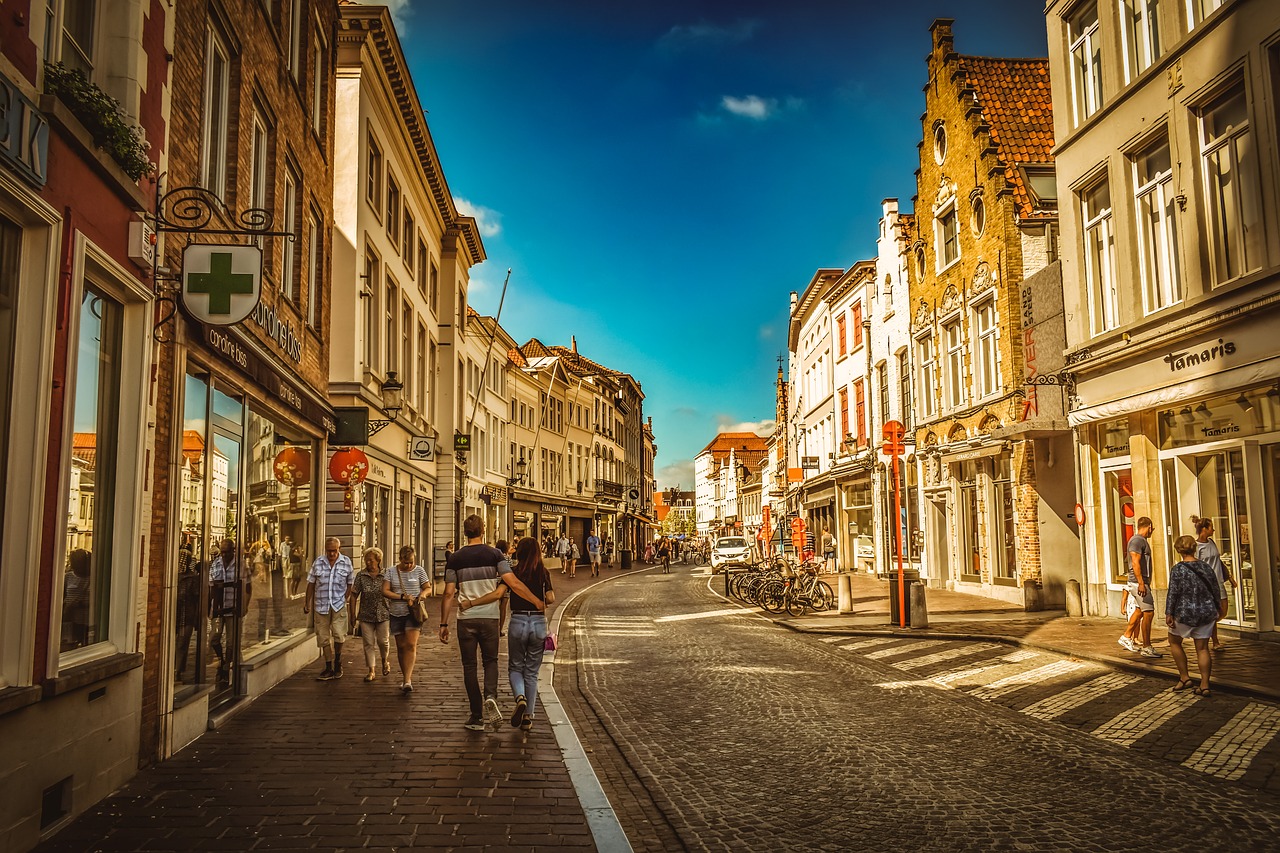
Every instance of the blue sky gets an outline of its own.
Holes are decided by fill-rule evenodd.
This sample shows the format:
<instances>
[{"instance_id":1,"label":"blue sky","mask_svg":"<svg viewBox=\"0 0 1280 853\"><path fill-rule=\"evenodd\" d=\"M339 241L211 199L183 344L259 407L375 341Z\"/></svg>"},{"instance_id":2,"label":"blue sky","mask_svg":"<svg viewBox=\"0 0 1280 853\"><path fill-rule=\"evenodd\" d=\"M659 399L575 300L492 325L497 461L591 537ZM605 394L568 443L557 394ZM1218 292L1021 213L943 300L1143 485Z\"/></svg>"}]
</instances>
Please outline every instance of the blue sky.
<instances>
[{"instance_id":1,"label":"blue sky","mask_svg":"<svg viewBox=\"0 0 1280 853\"><path fill-rule=\"evenodd\" d=\"M567 345L575 335L582 354L640 380L658 441L658 486L692 485L692 457L724 428L750 428L773 418L777 357L785 352L789 291L804 289L814 270L872 257L881 199L896 196L911 210L931 20L953 17L959 53L1019 57L1047 55L1043 3L1027 0L875 2L569 2L565 0L397 0L392 8L450 188L461 205L479 218L489 260L473 271L472 305L492 315L507 268L513 269L501 323L517 339Z\"/></svg>"}]
</instances>

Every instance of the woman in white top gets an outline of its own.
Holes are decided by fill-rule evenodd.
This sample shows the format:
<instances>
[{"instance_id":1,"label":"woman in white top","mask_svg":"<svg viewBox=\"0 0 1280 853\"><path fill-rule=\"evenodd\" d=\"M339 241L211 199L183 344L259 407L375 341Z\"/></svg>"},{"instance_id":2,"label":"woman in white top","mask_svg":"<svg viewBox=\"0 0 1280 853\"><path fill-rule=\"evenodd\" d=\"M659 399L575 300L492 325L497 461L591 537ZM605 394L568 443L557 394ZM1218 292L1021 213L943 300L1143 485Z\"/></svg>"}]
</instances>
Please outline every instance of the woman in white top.
<instances>
[{"instance_id":1,"label":"woman in white top","mask_svg":"<svg viewBox=\"0 0 1280 853\"><path fill-rule=\"evenodd\" d=\"M406 694L413 690L412 680L416 659L418 641L422 624L413 617L411 607L420 597L425 598L431 595L429 580L426 570L415 562L415 550L407 544L399 550L399 562L387 572L383 593L389 600L388 605L391 616L390 631L396 640L397 655L403 678L401 689Z\"/></svg>"},{"instance_id":2,"label":"woman in white top","mask_svg":"<svg viewBox=\"0 0 1280 853\"><path fill-rule=\"evenodd\" d=\"M1221 558L1221 554L1216 544L1211 538L1214 532L1214 525L1210 519L1193 516L1192 519L1196 533L1197 544L1195 558L1212 569L1218 581L1221 600L1225 602L1228 598L1227 583L1235 588L1235 580ZM1214 650L1222 649L1225 645L1220 642L1215 621L1211 635L1211 643Z\"/></svg>"}]
</instances>

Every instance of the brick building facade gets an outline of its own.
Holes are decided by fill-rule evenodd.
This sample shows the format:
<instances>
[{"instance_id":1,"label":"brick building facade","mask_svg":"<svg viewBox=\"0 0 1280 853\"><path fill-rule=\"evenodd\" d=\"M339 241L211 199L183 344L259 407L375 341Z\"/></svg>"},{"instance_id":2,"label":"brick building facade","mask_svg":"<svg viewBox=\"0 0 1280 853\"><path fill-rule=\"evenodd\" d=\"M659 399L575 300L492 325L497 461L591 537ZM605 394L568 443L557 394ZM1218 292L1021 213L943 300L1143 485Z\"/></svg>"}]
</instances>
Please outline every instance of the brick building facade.
<instances>
[{"instance_id":1,"label":"brick building facade","mask_svg":"<svg viewBox=\"0 0 1280 853\"><path fill-rule=\"evenodd\" d=\"M178 4L175 14L171 93L173 107L172 152L162 191L173 194L159 213L175 229L163 234L160 262L177 276L182 270L184 248L191 243L256 243L262 251L262 297L250 316L233 326L203 324L180 304L158 329L153 515L149 534L154 545L148 567L146 658L141 755L143 762L169 756L241 703L256 696L313 659L316 651L300 606L307 567L322 545L325 446L334 425L328 402L329 242L332 229L335 4L319 0L266 5L248 0L222 0L207 4ZM292 234L287 237L215 233L256 228Z\"/></svg>"},{"instance_id":2,"label":"brick building facade","mask_svg":"<svg viewBox=\"0 0 1280 853\"><path fill-rule=\"evenodd\" d=\"M1057 563L1051 571L1039 561L1049 538L1070 537L1059 511L1075 502L1069 463L1055 469L1056 462L1070 460L1060 389L1029 384L1028 360L1062 349L1061 335L1054 341L1025 280L1053 260L1057 211L1053 188L1052 121L1047 60L974 57L956 54L949 19L933 23L917 176L916 235L910 264L911 336L917 380L915 435L925 553L923 564L930 583L1040 606L1042 585L1050 600L1062 600L1065 577L1073 572L1078 546L1053 549Z\"/></svg>"}]
</instances>

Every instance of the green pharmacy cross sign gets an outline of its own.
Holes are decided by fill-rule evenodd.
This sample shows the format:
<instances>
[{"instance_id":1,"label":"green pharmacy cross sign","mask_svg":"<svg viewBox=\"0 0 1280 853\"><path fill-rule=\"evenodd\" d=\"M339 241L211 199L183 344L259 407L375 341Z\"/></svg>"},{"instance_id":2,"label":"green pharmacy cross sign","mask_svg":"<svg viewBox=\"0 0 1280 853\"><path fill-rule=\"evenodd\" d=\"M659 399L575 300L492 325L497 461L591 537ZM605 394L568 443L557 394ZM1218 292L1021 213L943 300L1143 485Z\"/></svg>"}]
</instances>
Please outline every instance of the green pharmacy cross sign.
<instances>
[{"instance_id":1,"label":"green pharmacy cross sign","mask_svg":"<svg viewBox=\"0 0 1280 853\"><path fill-rule=\"evenodd\" d=\"M183 254L183 276L182 299L184 307L197 319L211 325L232 325L248 317L257 306L261 293L262 254L258 246L244 245L191 244L186 247Z\"/></svg>"}]
</instances>

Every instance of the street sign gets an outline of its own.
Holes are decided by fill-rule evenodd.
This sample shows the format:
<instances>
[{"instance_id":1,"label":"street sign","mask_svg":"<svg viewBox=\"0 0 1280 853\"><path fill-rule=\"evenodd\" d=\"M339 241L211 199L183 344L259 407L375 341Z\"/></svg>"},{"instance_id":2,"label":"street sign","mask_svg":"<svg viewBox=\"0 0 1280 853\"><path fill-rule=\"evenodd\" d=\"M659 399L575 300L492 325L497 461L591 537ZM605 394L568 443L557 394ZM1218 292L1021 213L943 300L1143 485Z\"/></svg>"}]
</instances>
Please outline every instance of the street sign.
<instances>
[{"instance_id":1,"label":"street sign","mask_svg":"<svg viewBox=\"0 0 1280 853\"><path fill-rule=\"evenodd\" d=\"M816 456L803 456L801 459L801 466L802 470L817 470L819 467L819 458Z\"/></svg>"},{"instance_id":2,"label":"street sign","mask_svg":"<svg viewBox=\"0 0 1280 853\"><path fill-rule=\"evenodd\" d=\"M471 450L471 435L463 433L455 433L454 440L454 452L465 452Z\"/></svg>"},{"instance_id":3,"label":"street sign","mask_svg":"<svg viewBox=\"0 0 1280 853\"><path fill-rule=\"evenodd\" d=\"M409 459L415 461L430 461L434 456L434 439L430 437L415 437L410 440Z\"/></svg>"},{"instance_id":4,"label":"street sign","mask_svg":"<svg viewBox=\"0 0 1280 853\"><path fill-rule=\"evenodd\" d=\"M883 439L888 442L902 443L905 437L905 427L901 422L894 420L890 420L883 425L882 432Z\"/></svg>"},{"instance_id":5,"label":"street sign","mask_svg":"<svg viewBox=\"0 0 1280 853\"><path fill-rule=\"evenodd\" d=\"M259 301L261 293L262 253L259 247L250 245L190 244L183 251L182 298L183 306L196 319L210 325L233 325L243 320L253 312Z\"/></svg>"},{"instance_id":6,"label":"street sign","mask_svg":"<svg viewBox=\"0 0 1280 853\"><path fill-rule=\"evenodd\" d=\"M905 445L899 442L895 442L887 440L882 444L882 454L886 456L902 456L905 452Z\"/></svg>"},{"instance_id":7,"label":"street sign","mask_svg":"<svg viewBox=\"0 0 1280 853\"><path fill-rule=\"evenodd\" d=\"M1085 509L1081 503L1076 503L1074 510L1074 516L1075 520L1078 525L1083 525L1085 521Z\"/></svg>"},{"instance_id":8,"label":"street sign","mask_svg":"<svg viewBox=\"0 0 1280 853\"><path fill-rule=\"evenodd\" d=\"M791 521L791 528L794 534L795 533L803 534L806 528L805 522L803 518L797 517Z\"/></svg>"}]
</instances>

